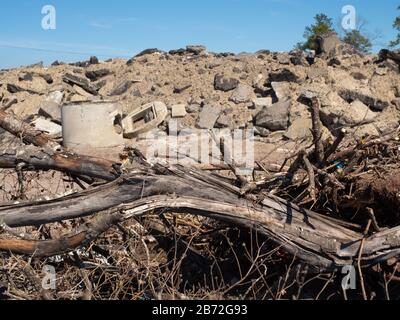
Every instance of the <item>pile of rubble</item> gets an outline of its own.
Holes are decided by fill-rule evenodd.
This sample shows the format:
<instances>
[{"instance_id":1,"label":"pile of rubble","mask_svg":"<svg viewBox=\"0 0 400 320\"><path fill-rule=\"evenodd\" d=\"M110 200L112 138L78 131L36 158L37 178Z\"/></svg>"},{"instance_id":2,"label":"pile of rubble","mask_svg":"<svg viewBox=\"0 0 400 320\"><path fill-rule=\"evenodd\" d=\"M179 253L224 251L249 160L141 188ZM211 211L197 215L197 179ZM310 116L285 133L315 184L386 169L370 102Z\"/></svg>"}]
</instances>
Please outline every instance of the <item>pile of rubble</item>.
<instances>
[{"instance_id":1,"label":"pile of rubble","mask_svg":"<svg viewBox=\"0 0 400 320\"><path fill-rule=\"evenodd\" d=\"M347 298L346 288L339 290L344 268L356 266L361 285L351 296L366 300L399 295L399 287L390 283L400 272L398 260L400 237L398 212L400 177L400 53L383 50L377 55L363 56L341 42L334 33L319 37L316 52L274 53L264 49L254 54L209 53L203 45L167 52L149 48L128 61L117 59L101 62L96 58L72 64L56 62L46 69L42 64L0 72L0 137L3 148L0 154L2 207L0 211L0 290L6 298L26 297L86 299L118 297L124 299L156 299L182 297L197 288L204 298L204 289L221 282L221 297L258 298L320 298L325 290L328 298ZM199 167L154 163L144 154L155 142L143 138L142 134L156 128L166 137L177 131L188 137L192 129L202 130L224 158L231 152L215 129L254 129L255 168L247 175L242 175L236 162L204 167L200 159L193 159ZM93 158L85 147L79 153L69 139L73 136L89 145L117 137L118 145L128 147L118 150L117 161L107 154ZM44 264L57 265L62 290L42 290L37 280ZM108 129L111 137L102 135Z\"/></svg>"},{"instance_id":2,"label":"pile of rubble","mask_svg":"<svg viewBox=\"0 0 400 320\"><path fill-rule=\"evenodd\" d=\"M100 61L94 56L88 61L71 64L56 62L47 68L40 64L0 72L0 104L2 108L30 122L38 129L46 132L55 137L61 137L61 105L70 102L112 100L121 104L126 115L151 102L162 101L168 109L168 114L158 128L168 131L171 119L178 121L178 130L189 128L211 129L216 128L243 129L254 129L261 147L257 149L256 160L264 159L277 144L285 147L276 151L284 156L289 149L309 144L312 139L311 129L312 125L310 110L302 97L311 93L320 98L324 138L334 138L342 128L357 138L367 136L378 136L387 129L399 125L400 87L399 67L395 59L373 55L363 56L343 45L333 33L319 39L317 52L307 54L300 52L279 53L262 50L254 54L211 53L203 46L189 46L185 49L173 50L167 53L156 49L148 49L129 60L115 59Z\"/></svg>"}]
</instances>

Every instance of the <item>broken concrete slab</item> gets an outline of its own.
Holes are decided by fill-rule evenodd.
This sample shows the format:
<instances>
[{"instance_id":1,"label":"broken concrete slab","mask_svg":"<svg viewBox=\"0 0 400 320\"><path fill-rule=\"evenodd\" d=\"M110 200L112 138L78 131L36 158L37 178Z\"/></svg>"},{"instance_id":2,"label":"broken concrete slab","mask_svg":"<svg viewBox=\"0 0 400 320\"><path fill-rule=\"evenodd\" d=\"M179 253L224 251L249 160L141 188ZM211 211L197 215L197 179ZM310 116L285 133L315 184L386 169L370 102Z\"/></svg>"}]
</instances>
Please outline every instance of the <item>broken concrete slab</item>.
<instances>
[{"instance_id":1,"label":"broken concrete slab","mask_svg":"<svg viewBox=\"0 0 400 320\"><path fill-rule=\"evenodd\" d=\"M275 104L270 107L265 107L255 118L254 122L256 126L262 127L272 131L276 131L287 130L289 125L289 116L291 104L291 100L283 102L279 102Z\"/></svg>"},{"instance_id":2,"label":"broken concrete slab","mask_svg":"<svg viewBox=\"0 0 400 320\"><path fill-rule=\"evenodd\" d=\"M328 33L321 35L317 36L316 46L317 44L316 53L317 55L321 55L323 54L327 56L328 57L334 57L338 51L338 47L342 44L336 32L328 32Z\"/></svg>"},{"instance_id":3,"label":"broken concrete slab","mask_svg":"<svg viewBox=\"0 0 400 320\"><path fill-rule=\"evenodd\" d=\"M269 75L269 80L271 83L274 82L297 82L299 79L299 77L294 73L290 70L285 68L286 69L278 70L280 71L271 72Z\"/></svg>"},{"instance_id":4,"label":"broken concrete slab","mask_svg":"<svg viewBox=\"0 0 400 320\"><path fill-rule=\"evenodd\" d=\"M253 104L253 108L256 109L264 108L265 107L269 107L273 105L273 101L272 97L266 97L262 98L256 98L252 99Z\"/></svg>"},{"instance_id":5,"label":"broken concrete slab","mask_svg":"<svg viewBox=\"0 0 400 320\"><path fill-rule=\"evenodd\" d=\"M389 106L389 102L380 100L368 95L359 92L354 90L348 89L343 89L339 90L339 95L345 100L349 103L351 103L357 100L361 101L363 103L372 109L379 111L383 111L385 109Z\"/></svg>"},{"instance_id":6,"label":"broken concrete slab","mask_svg":"<svg viewBox=\"0 0 400 320\"><path fill-rule=\"evenodd\" d=\"M96 89L91 85L87 79L83 78L73 74L67 73L63 76L63 81L68 84L73 85L71 86L76 85L80 87L86 91L94 95L98 95L98 93Z\"/></svg>"},{"instance_id":7,"label":"broken concrete slab","mask_svg":"<svg viewBox=\"0 0 400 320\"><path fill-rule=\"evenodd\" d=\"M222 110L220 105L216 103L206 103L203 107L199 115L199 118L197 122L197 128L202 129L213 129L216 123L216 122L220 115Z\"/></svg>"},{"instance_id":8,"label":"broken concrete slab","mask_svg":"<svg viewBox=\"0 0 400 320\"><path fill-rule=\"evenodd\" d=\"M218 74L215 76L214 85L215 90L218 90L226 92L229 91L234 90L239 84L239 80L219 74Z\"/></svg>"},{"instance_id":9,"label":"broken concrete slab","mask_svg":"<svg viewBox=\"0 0 400 320\"><path fill-rule=\"evenodd\" d=\"M61 137L62 135L62 126L51 121L43 118L36 118L32 123L37 130L43 132L44 132L52 136Z\"/></svg>"},{"instance_id":10,"label":"broken concrete slab","mask_svg":"<svg viewBox=\"0 0 400 320\"><path fill-rule=\"evenodd\" d=\"M271 131L265 128L257 126L254 126L254 131L255 135L257 135L261 137L268 137L271 133Z\"/></svg>"},{"instance_id":11,"label":"broken concrete slab","mask_svg":"<svg viewBox=\"0 0 400 320\"><path fill-rule=\"evenodd\" d=\"M127 92L134 82L130 80L126 80L118 84L113 88L109 94L109 96L116 96L121 95Z\"/></svg>"},{"instance_id":12,"label":"broken concrete slab","mask_svg":"<svg viewBox=\"0 0 400 320\"><path fill-rule=\"evenodd\" d=\"M14 94L20 92L27 92L31 94L40 94L40 92L36 91L13 84L9 83L7 85L7 89L9 93Z\"/></svg>"},{"instance_id":13,"label":"broken concrete slab","mask_svg":"<svg viewBox=\"0 0 400 320\"><path fill-rule=\"evenodd\" d=\"M230 116L226 114L221 114L217 120L215 127L220 128L232 128L234 125L234 120Z\"/></svg>"},{"instance_id":14,"label":"broken concrete slab","mask_svg":"<svg viewBox=\"0 0 400 320\"><path fill-rule=\"evenodd\" d=\"M112 70L103 68L103 69L94 70L90 71L86 71L85 76L91 80L93 82L94 82L102 78L111 74L113 73L110 71Z\"/></svg>"},{"instance_id":15,"label":"broken concrete slab","mask_svg":"<svg viewBox=\"0 0 400 320\"><path fill-rule=\"evenodd\" d=\"M56 122L61 123L61 105L64 97L64 93L60 91L54 91L45 96L39 107L39 115L51 119Z\"/></svg>"},{"instance_id":16,"label":"broken concrete slab","mask_svg":"<svg viewBox=\"0 0 400 320\"><path fill-rule=\"evenodd\" d=\"M288 54L284 53L278 53L274 58L280 63L278 64L285 65L290 65L290 58Z\"/></svg>"},{"instance_id":17,"label":"broken concrete slab","mask_svg":"<svg viewBox=\"0 0 400 320\"><path fill-rule=\"evenodd\" d=\"M171 108L171 114L172 118L182 118L186 116L187 115L186 106L185 104L176 104L178 105L173 105Z\"/></svg>"},{"instance_id":18,"label":"broken concrete slab","mask_svg":"<svg viewBox=\"0 0 400 320\"><path fill-rule=\"evenodd\" d=\"M273 89L278 100L279 101L285 101L289 99L290 97L290 83L288 82L272 82L271 85L272 89Z\"/></svg>"},{"instance_id":19,"label":"broken concrete slab","mask_svg":"<svg viewBox=\"0 0 400 320\"><path fill-rule=\"evenodd\" d=\"M361 125L373 121L377 117L377 113L371 111L369 107L357 100L349 104L344 103L342 104L334 104L321 108L321 118L324 124L328 127L333 131L339 128L348 127L357 125Z\"/></svg>"},{"instance_id":20,"label":"broken concrete slab","mask_svg":"<svg viewBox=\"0 0 400 320\"><path fill-rule=\"evenodd\" d=\"M236 103L234 104L246 103L251 101L255 96L255 95L252 88L248 85L241 83L240 83L234 91L229 99L229 101Z\"/></svg>"}]
</instances>

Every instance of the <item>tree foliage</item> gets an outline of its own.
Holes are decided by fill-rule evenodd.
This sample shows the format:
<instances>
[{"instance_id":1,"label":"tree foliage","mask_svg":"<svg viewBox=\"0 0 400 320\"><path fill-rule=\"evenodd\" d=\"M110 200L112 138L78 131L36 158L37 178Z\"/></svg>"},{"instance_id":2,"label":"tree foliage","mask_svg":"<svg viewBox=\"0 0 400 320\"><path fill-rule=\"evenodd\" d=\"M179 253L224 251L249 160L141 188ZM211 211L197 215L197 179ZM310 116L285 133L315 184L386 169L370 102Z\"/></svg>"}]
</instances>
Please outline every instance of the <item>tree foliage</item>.
<instances>
[{"instance_id":1,"label":"tree foliage","mask_svg":"<svg viewBox=\"0 0 400 320\"><path fill-rule=\"evenodd\" d=\"M395 47L399 45L400 45L400 16L397 16L393 24L393 26L398 32L396 39L390 42L390 47ZM399 5L398 10L400 10L400 6Z\"/></svg>"},{"instance_id":2,"label":"tree foliage","mask_svg":"<svg viewBox=\"0 0 400 320\"><path fill-rule=\"evenodd\" d=\"M311 26L307 26L304 33L305 42L296 44L296 48L306 50L304 49L316 50L316 38L319 36L329 32L334 31L333 26L333 22L331 18L321 12L314 17L314 22Z\"/></svg>"},{"instance_id":3,"label":"tree foliage","mask_svg":"<svg viewBox=\"0 0 400 320\"><path fill-rule=\"evenodd\" d=\"M347 32L346 33L342 41L350 45L362 53L368 53L370 52L372 47L372 43L370 39L366 36L365 36L358 30L355 29Z\"/></svg>"}]
</instances>

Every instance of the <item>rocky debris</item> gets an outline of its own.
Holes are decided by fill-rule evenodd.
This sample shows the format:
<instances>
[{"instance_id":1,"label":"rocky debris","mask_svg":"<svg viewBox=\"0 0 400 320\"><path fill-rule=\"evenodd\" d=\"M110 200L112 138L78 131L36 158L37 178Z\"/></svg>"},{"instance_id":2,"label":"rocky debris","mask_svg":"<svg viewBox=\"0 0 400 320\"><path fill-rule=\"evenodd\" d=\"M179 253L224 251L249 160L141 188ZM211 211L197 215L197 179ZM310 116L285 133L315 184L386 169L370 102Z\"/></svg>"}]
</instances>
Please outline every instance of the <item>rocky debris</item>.
<instances>
[{"instance_id":1,"label":"rocky debris","mask_svg":"<svg viewBox=\"0 0 400 320\"><path fill-rule=\"evenodd\" d=\"M275 72L271 72L269 75L269 81L272 82L297 82L299 79L297 75L293 72L290 70L285 68L285 69L280 70Z\"/></svg>"},{"instance_id":2,"label":"rocky debris","mask_svg":"<svg viewBox=\"0 0 400 320\"><path fill-rule=\"evenodd\" d=\"M185 50L187 49L182 48L178 49L170 50L169 53L171 55L177 55L181 56L185 55L187 51Z\"/></svg>"},{"instance_id":3,"label":"rocky debris","mask_svg":"<svg viewBox=\"0 0 400 320\"><path fill-rule=\"evenodd\" d=\"M50 74L45 74L34 72L25 72L20 74L19 73L18 79L20 82L25 81L32 82L34 79L34 77L40 77L45 80L47 84L52 84L54 81Z\"/></svg>"},{"instance_id":4,"label":"rocky debris","mask_svg":"<svg viewBox=\"0 0 400 320\"><path fill-rule=\"evenodd\" d=\"M338 48L341 44L341 42L336 32L330 32L323 35L317 37L316 46L317 44L316 53L317 55L321 55L323 54L330 58L333 58L338 52Z\"/></svg>"},{"instance_id":5,"label":"rocky debris","mask_svg":"<svg viewBox=\"0 0 400 320\"><path fill-rule=\"evenodd\" d=\"M284 135L285 138L294 141L298 143L302 141L307 141L309 142L313 140L312 129L312 121L311 117L307 115L308 116L302 116L292 121L290 127ZM326 126L322 126L322 140L325 141L332 139L332 135Z\"/></svg>"},{"instance_id":6,"label":"rocky debris","mask_svg":"<svg viewBox=\"0 0 400 320\"><path fill-rule=\"evenodd\" d=\"M364 80L368 79L366 75L364 73L360 72L356 71L358 72L355 72L351 73L351 75L354 79L359 80Z\"/></svg>"},{"instance_id":7,"label":"rocky debris","mask_svg":"<svg viewBox=\"0 0 400 320\"><path fill-rule=\"evenodd\" d=\"M255 135L257 135L261 137L268 137L271 133L271 131L267 129L262 127L254 126L254 131Z\"/></svg>"},{"instance_id":8,"label":"rocky debris","mask_svg":"<svg viewBox=\"0 0 400 320\"><path fill-rule=\"evenodd\" d=\"M284 135L286 138L295 141L303 139L307 139L312 138L312 122L311 118L307 117L302 117L293 121L290 126L288 130Z\"/></svg>"},{"instance_id":9,"label":"rocky debris","mask_svg":"<svg viewBox=\"0 0 400 320\"><path fill-rule=\"evenodd\" d=\"M269 107L273 105L273 101L272 97L266 97L264 98L255 98L252 100L254 109L258 110L259 109L266 107Z\"/></svg>"},{"instance_id":10,"label":"rocky debris","mask_svg":"<svg viewBox=\"0 0 400 320\"><path fill-rule=\"evenodd\" d=\"M359 92L354 90L347 89L343 89L339 91L339 95L346 101L349 103L351 103L357 100L361 101L363 103L369 107L374 110L381 111L382 111L389 106L389 102L380 100L368 95Z\"/></svg>"},{"instance_id":11,"label":"rocky debris","mask_svg":"<svg viewBox=\"0 0 400 320\"><path fill-rule=\"evenodd\" d=\"M217 120L215 127L220 128L233 128L235 124L235 123L232 117L231 117L225 113L221 115L220 115L218 119Z\"/></svg>"},{"instance_id":12,"label":"rocky debris","mask_svg":"<svg viewBox=\"0 0 400 320\"><path fill-rule=\"evenodd\" d=\"M13 106L14 104L18 103L18 100L16 96L12 96L7 98L6 97L3 101L2 99L2 109L6 110Z\"/></svg>"},{"instance_id":13,"label":"rocky debris","mask_svg":"<svg viewBox=\"0 0 400 320\"><path fill-rule=\"evenodd\" d=\"M150 48L142 51L129 60L128 60L126 64L129 66L130 65L132 65L137 58L147 55L156 54L154 53L160 54L164 53L163 51L156 48Z\"/></svg>"},{"instance_id":14,"label":"rocky debris","mask_svg":"<svg viewBox=\"0 0 400 320\"><path fill-rule=\"evenodd\" d=\"M306 57L303 53L302 51L292 51L290 54L290 61L293 65L297 66L308 67L310 64Z\"/></svg>"},{"instance_id":15,"label":"rocky debris","mask_svg":"<svg viewBox=\"0 0 400 320\"><path fill-rule=\"evenodd\" d=\"M271 54L271 51L267 49L262 49L260 50L259 50L256 52L255 53L256 56L260 55L264 55L267 56Z\"/></svg>"},{"instance_id":16,"label":"rocky debris","mask_svg":"<svg viewBox=\"0 0 400 320\"><path fill-rule=\"evenodd\" d=\"M143 98L143 95L140 89L136 89L132 92L132 96L140 98Z\"/></svg>"},{"instance_id":17,"label":"rocky debris","mask_svg":"<svg viewBox=\"0 0 400 320\"><path fill-rule=\"evenodd\" d=\"M185 83L187 84L176 85L174 88L173 93L178 94L182 93L183 92L192 87L192 84L190 83Z\"/></svg>"},{"instance_id":18,"label":"rocky debris","mask_svg":"<svg viewBox=\"0 0 400 320\"><path fill-rule=\"evenodd\" d=\"M383 61L389 59L393 61L398 65L400 66L400 53L398 52L394 52L386 49L382 49L379 53L379 61L377 62Z\"/></svg>"},{"instance_id":19,"label":"rocky debris","mask_svg":"<svg viewBox=\"0 0 400 320\"><path fill-rule=\"evenodd\" d=\"M113 73L110 71L112 70L103 68L103 69L94 70L90 71L86 71L85 76L91 80L93 82L94 82L102 78L111 74Z\"/></svg>"},{"instance_id":20,"label":"rocky debris","mask_svg":"<svg viewBox=\"0 0 400 320\"><path fill-rule=\"evenodd\" d=\"M189 104L187 108L187 112L191 114L197 113L200 112L201 107L200 104Z\"/></svg>"},{"instance_id":21,"label":"rocky debris","mask_svg":"<svg viewBox=\"0 0 400 320\"><path fill-rule=\"evenodd\" d=\"M205 46L201 45L189 45L186 47L186 51L195 55L199 55L206 52L207 48Z\"/></svg>"},{"instance_id":22,"label":"rocky debris","mask_svg":"<svg viewBox=\"0 0 400 320\"><path fill-rule=\"evenodd\" d=\"M80 87L84 90L91 94L96 95L98 95L98 93L95 87L92 86L87 79L83 78L73 74L67 73L63 76L63 81L68 84L73 85L71 86L76 85Z\"/></svg>"},{"instance_id":23,"label":"rocky debris","mask_svg":"<svg viewBox=\"0 0 400 320\"><path fill-rule=\"evenodd\" d=\"M274 59L275 59L280 63L278 64L285 65L290 65L290 58L288 54L284 53L280 53L276 55L275 54Z\"/></svg>"},{"instance_id":24,"label":"rocky debris","mask_svg":"<svg viewBox=\"0 0 400 320\"><path fill-rule=\"evenodd\" d=\"M80 99L83 97L86 100L92 100L94 96L90 93L80 87L76 85L73 85L72 90L73 88L73 92L77 95L79 95L80 98L77 99Z\"/></svg>"},{"instance_id":25,"label":"rocky debris","mask_svg":"<svg viewBox=\"0 0 400 320\"><path fill-rule=\"evenodd\" d=\"M95 56L91 56L89 60L89 64L91 65L95 64L99 64L99 59Z\"/></svg>"},{"instance_id":26,"label":"rocky debris","mask_svg":"<svg viewBox=\"0 0 400 320\"><path fill-rule=\"evenodd\" d=\"M26 92L30 94L35 94L40 95L41 93L37 91L22 87L18 85L9 83L8 85L7 83L7 89L9 93L13 94L21 92Z\"/></svg>"},{"instance_id":27,"label":"rocky debris","mask_svg":"<svg viewBox=\"0 0 400 320\"><path fill-rule=\"evenodd\" d=\"M287 130L289 125L289 117L290 111L291 101L286 101L284 102L279 102L269 107L265 107L255 118L254 124L259 127L265 128L271 131L278 131Z\"/></svg>"},{"instance_id":28,"label":"rocky debris","mask_svg":"<svg viewBox=\"0 0 400 320\"><path fill-rule=\"evenodd\" d=\"M42 116L50 119L56 122L61 123L61 107L64 96L64 93L59 91L54 91L47 95L43 100L40 105L39 111L38 114Z\"/></svg>"},{"instance_id":29,"label":"rocky debris","mask_svg":"<svg viewBox=\"0 0 400 320\"><path fill-rule=\"evenodd\" d=\"M327 64L329 66L333 67L340 66L342 64L340 60L337 58L333 58L329 60Z\"/></svg>"},{"instance_id":30,"label":"rocky debris","mask_svg":"<svg viewBox=\"0 0 400 320\"><path fill-rule=\"evenodd\" d=\"M35 75L31 72L26 72L28 73L23 73L19 75L18 80L21 81L32 81L33 79L33 75Z\"/></svg>"},{"instance_id":31,"label":"rocky debris","mask_svg":"<svg viewBox=\"0 0 400 320\"><path fill-rule=\"evenodd\" d=\"M334 55L330 57L324 53L317 56L312 51L305 53L298 51L287 53L273 53L263 50L254 54L227 54L208 53L201 47L178 49L165 54L158 50L145 50L142 58L131 59L128 67L125 59L113 59L96 64L94 59L78 64L59 64L43 69L22 68L0 71L0 88L1 106L11 108L12 112L22 117L38 114L54 122L61 122L59 100L54 103L55 109L44 105L48 95L56 91L64 93L64 102L111 99L120 102L124 114L128 114L152 101L158 100L169 106L185 105L186 114L182 107L179 112L171 109L160 129L167 130L169 119L177 119L181 128L203 127L208 128L254 128L256 135L269 138L276 142L290 143L311 138L309 133L310 115L309 102L303 92L320 99L324 125L335 134L339 126L345 126L350 135L357 132L376 134L378 128L381 133L387 123L400 122L400 81L398 64L391 59L381 60L376 54L364 57L352 53L339 44ZM273 103L284 103L288 98L292 101L289 117L286 110L280 112ZM271 112L269 123L262 123L261 112L267 109L265 119ZM370 109L366 117L361 116L365 108ZM322 46L328 53L329 41Z\"/></svg>"},{"instance_id":32,"label":"rocky debris","mask_svg":"<svg viewBox=\"0 0 400 320\"><path fill-rule=\"evenodd\" d=\"M90 67L88 66L99 64L99 61L97 57L95 56L91 56L89 60L85 61L78 62L69 64L72 66L74 66L83 68ZM54 65L59 65L61 64L57 61L52 64Z\"/></svg>"},{"instance_id":33,"label":"rocky debris","mask_svg":"<svg viewBox=\"0 0 400 320\"><path fill-rule=\"evenodd\" d=\"M61 137L62 133L62 129L61 125L55 123L46 119L40 118L36 118L32 123L37 130L47 133L52 136L53 136L53 138Z\"/></svg>"},{"instance_id":34,"label":"rocky debris","mask_svg":"<svg viewBox=\"0 0 400 320\"><path fill-rule=\"evenodd\" d=\"M280 101L285 101L289 99L290 97L290 83L286 82L273 82L272 81L271 86L274 91L275 95L279 102Z\"/></svg>"},{"instance_id":35,"label":"rocky debris","mask_svg":"<svg viewBox=\"0 0 400 320\"><path fill-rule=\"evenodd\" d=\"M47 83L48 84L53 84L54 82L54 81L51 75L47 74L39 74L39 76L43 78Z\"/></svg>"},{"instance_id":36,"label":"rocky debris","mask_svg":"<svg viewBox=\"0 0 400 320\"><path fill-rule=\"evenodd\" d=\"M333 131L346 127L358 126L372 122L377 116L377 113L371 111L369 107L364 104L360 101L357 100L348 105L344 100L342 103L333 103L328 106L324 106L321 109L321 118L324 124Z\"/></svg>"},{"instance_id":37,"label":"rocky debris","mask_svg":"<svg viewBox=\"0 0 400 320\"><path fill-rule=\"evenodd\" d=\"M326 59L330 59L335 58L338 56L351 55L361 55L355 48L349 45L342 42L336 32L333 31L316 37L316 54L322 58Z\"/></svg>"},{"instance_id":38,"label":"rocky debris","mask_svg":"<svg viewBox=\"0 0 400 320\"><path fill-rule=\"evenodd\" d=\"M39 62L29 65L28 65L25 67L29 69L36 68L43 68L44 66L44 65L43 61L39 61Z\"/></svg>"},{"instance_id":39,"label":"rocky debris","mask_svg":"<svg viewBox=\"0 0 400 320\"><path fill-rule=\"evenodd\" d=\"M229 99L229 101L233 102L236 104L246 103L251 101L254 96L254 93L252 88L248 85L241 83L240 83L234 91Z\"/></svg>"},{"instance_id":40,"label":"rocky debris","mask_svg":"<svg viewBox=\"0 0 400 320\"><path fill-rule=\"evenodd\" d=\"M127 80L118 84L113 88L109 94L109 96L118 96L123 94L127 92L133 84L134 82L131 80Z\"/></svg>"},{"instance_id":41,"label":"rocky debris","mask_svg":"<svg viewBox=\"0 0 400 320\"><path fill-rule=\"evenodd\" d=\"M215 90L218 90L226 92L229 91L236 89L239 84L239 80L235 79L236 78L227 77L221 74L217 74L215 77L214 82L214 86Z\"/></svg>"},{"instance_id":42,"label":"rocky debris","mask_svg":"<svg viewBox=\"0 0 400 320\"><path fill-rule=\"evenodd\" d=\"M199 117L197 123L197 128L202 129L213 129L220 115L222 110L220 105L216 103L210 102L206 102L208 103L205 103L199 115Z\"/></svg>"},{"instance_id":43,"label":"rocky debris","mask_svg":"<svg viewBox=\"0 0 400 320\"><path fill-rule=\"evenodd\" d=\"M53 66L60 66L66 64L62 62L61 62L57 60L55 61L50 65Z\"/></svg>"},{"instance_id":44,"label":"rocky debris","mask_svg":"<svg viewBox=\"0 0 400 320\"><path fill-rule=\"evenodd\" d=\"M185 104L180 104L176 105L173 105L171 108L171 114L172 118L182 118L186 116L187 115L186 106Z\"/></svg>"}]
</instances>

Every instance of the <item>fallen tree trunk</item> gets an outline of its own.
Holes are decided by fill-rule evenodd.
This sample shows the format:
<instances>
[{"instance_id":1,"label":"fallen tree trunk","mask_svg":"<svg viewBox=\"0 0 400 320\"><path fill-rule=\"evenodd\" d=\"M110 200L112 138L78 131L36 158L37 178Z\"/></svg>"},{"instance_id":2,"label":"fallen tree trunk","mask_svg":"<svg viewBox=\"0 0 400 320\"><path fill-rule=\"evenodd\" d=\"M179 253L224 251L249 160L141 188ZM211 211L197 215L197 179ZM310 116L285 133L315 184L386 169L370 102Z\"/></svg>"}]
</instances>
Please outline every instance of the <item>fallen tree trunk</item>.
<instances>
[{"instance_id":1,"label":"fallen tree trunk","mask_svg":"<svg viewBox=\"0 0 400 320\"><path fill-rule=\"evenodd\" d=\"M310 211L304 210L279 198L268 197L259 204L252 203L238 196L234 189L216 183L214 178L207 179L208 175L201 172L197 175L195 171L175 168L166 175L153 174L125 177L106 185L61 199L41 203L12 206L0 209L0 221L11 227L38 225L92 215L106 211L109 215L122 214L120 219L124 220L154 212L165 212L200 215L251 229L269 237L284 249L303 261L322 270L329 270L351 264L357 260L364 235L343 226L339 222ZM365 239L361 259L363 265L384 261L400 253L400 227L382 232Z\"/></svg>"},{"instance_id":2,"label":"fallen tree trunk","mask_svg":"<svg viewBox=\"0 0 400 320\"><path fill-rule=\"evenodd\" d=\"M0 168L14 168L18 165L22 164L26 167L36 170L55 170L68 173L102 179L107 181L111 181L117 178L120 174L119 169L119 165L111 161L99 158L78 155L63 151L53 151L47 148L39 148L32 146L22 146L17 149L10 149L0 150Z\"/></svg>"}]
</instances>

